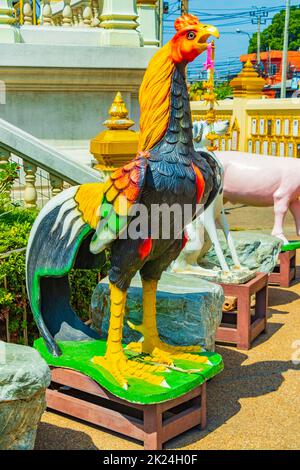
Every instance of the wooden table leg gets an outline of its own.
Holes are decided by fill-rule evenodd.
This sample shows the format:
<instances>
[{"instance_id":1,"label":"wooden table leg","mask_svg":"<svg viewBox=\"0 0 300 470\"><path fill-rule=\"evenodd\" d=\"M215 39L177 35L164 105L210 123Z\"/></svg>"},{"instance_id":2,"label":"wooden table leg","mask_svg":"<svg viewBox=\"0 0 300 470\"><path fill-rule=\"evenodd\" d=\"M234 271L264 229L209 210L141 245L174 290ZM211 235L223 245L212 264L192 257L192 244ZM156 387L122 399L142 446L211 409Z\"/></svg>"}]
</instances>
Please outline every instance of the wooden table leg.
<instances>
[{"instance_id":1,"label":"wooden table leg","mask_svg":"<svg viewBox=\"0 0 300 470\"><path fill-rule=\"evenodd\" d=\"M207 410L206 399L207 401L206 392L206 382L202 384L201 393L201 430L202 430L206 429L207 421Z\"/></svg>"},{"instance_id":2,"label":"wooden table leg","mask_svg":"<svg viewBox=\"0 0 300 470\"><path fill-rule=\"evenodd\" d=\"M291 257L290 262L290 268L292 271L292 275L290 281L291 282L295 280L296 278L296 251L294 251Z\"/></svg>"},{"instance_id":3,"label":"wooden table leg","mask_svg":"<svg viewBox=\"0 0 300 470\"><path fill-rule=\"evenodd\" d=\"M256 319L257 318L262 318L264 321L264 327L265 325L263 332L266 332L267 322L267 316L268 296L268 287L266 286L256 293L255 314Z\"/></svg>"},{"instance_id":4,"label":"wooden table leg","mask_svg":"<svg viewBox=\"0 0 300 470\"><path fill-rule=\"evenodd\" d=\"M144 441L144 450L162 450L162 413L159 405L147 405L144 411L144 430L145 434Z\"/></svg>"},{"instance_id":5,"label":"wooden table leg","mask_svg":"<svg viewBox=\"0 0 300 470\"><path fill-rule=\"evenodd\" d=\"M280 253L279 258L280 256L280 286L283 287L288 288L290 285L290 260L289 253L287 252L282 252L284 253Z\"/></svg>"},{"instance_id":6,"label":"wooden table leg","mask_svg":"<svg viewBox=\"0 0 300 470\"><path fill-rule=\"evenodd\" d=\"M248 289L246 289L238 295L237 306L237 312L238 310L237 319L237 348L246 350L250 349L251 341L251 337L250 324L251 320L250 305L250 294Z\"/></svg>"}]
</instances>

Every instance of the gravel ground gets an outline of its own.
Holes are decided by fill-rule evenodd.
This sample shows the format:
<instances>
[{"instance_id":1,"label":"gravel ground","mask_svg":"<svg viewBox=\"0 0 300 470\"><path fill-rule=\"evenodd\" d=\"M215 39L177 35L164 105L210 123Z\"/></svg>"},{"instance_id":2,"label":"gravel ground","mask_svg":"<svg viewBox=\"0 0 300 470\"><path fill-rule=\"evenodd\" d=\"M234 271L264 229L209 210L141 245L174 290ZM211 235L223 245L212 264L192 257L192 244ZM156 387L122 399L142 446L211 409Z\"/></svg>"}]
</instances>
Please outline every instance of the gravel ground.
<instances>
[{"instance_id":1,"label":"gravel ground","mask_svg":"<svg viewBox=\"0 0 300 470\"><path fill-rule=\"evenodd\" d=\"M167 443L165 449L300 449L300 428L299 423L300 401L300 364L295 364L291 361L296 354L295 343L298 339L298 358L300 362L300 283L296 283L289 289L273 287L269 288L269 315L267 332L256 339L251 350L242 351L226 346L217 346L216 350L224 357L225 370L208 384L208 425L205 431L194 429ZM67 417L50 412L45 412L37 433L36 449L75 449L116 450L143 449L139 442L122 438L118 435ZM269 231L273 221L272 210L247 208L240 209L234 208L228 217L232 228ZM296 239L292 217L288 216L286 222L286 234L289 239ZM300 253L298 253L298 265L300 265ZM298 278L300 278L300 271L298 267Z\"/></svg>"}]
</instances>

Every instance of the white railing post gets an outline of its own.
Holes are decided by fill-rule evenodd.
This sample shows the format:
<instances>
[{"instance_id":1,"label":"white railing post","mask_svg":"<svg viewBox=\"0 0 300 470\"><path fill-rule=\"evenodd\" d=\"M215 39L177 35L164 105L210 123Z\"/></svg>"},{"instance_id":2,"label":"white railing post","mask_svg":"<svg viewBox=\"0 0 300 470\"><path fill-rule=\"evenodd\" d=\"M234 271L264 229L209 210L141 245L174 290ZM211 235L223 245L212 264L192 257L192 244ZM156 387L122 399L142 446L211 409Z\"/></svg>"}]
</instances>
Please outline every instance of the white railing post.
<instances>
[{"instance_id":1,"label":"white railing post","mask_svg":"<svg viewBox=\"0 0 300 470\"><path fill-rule=\"evenodd\" d=\"M52 10L51 5L49 0L45 0L43 1L42 16L42 22L44 26L52 26Z\"/></svg>"},{"instance_id":2,"label":"white railing post","mask_svg":"<svg viewBox=\"0 0 300 470\"><path fill-rule=\"evenodd\" d=\"M33 14L31 5L29 0L24 0L23 12L24 24L25 25L32 25L33 23Z\"/></svg>"},{"instance_id":3,"label":"white railing post","mask_svg":"<svg viewBox=\"0 0 300 470\"><path fill-rule=\"evenodd\" d=\"M139 47L141 46L141 38L139 33L137 30L137 21L138 16L137 11L136 0L104 0L102 12L100 18L100 27L103 28L102 35L102 46L116 46Z\"/></svg>"},{"instance_id":4,"label":"white railing post","mask_svg":"<svg viewBox=\"0 0 300 470\"><path fill-rule=\"evenodd\" d=\"M99 0L92 0L92 21L91 26L94 27L99 27L100 23L100 18L99 20L100 13L99 4Z\"/></svg>"},{"instance_id":5,"label":"white railing post","mask_svg":"<svg viewBox=\"0 0 300 470\"><path fill-rule=\"evenodd\" d=\"M63 27L71 27L72 25L72 15L73 17L72 10L70 5L70 1L72 0L64 0L64 6L62 14L63 17L62 24Z\"/></svg>"},{"instance_id":6,"label":"white railing post","mask_svg":"<svg viewBox=\"0 0 300 470\"><path fill-rule=\"evenodd\" d=\"M0 170L2 165L7 165L5 164L9 163L10 154L11 153L4 149L3 150L0 146ZM10 198L10 191L6 191L5 189L5 193L6 193L8 198Z\"/></svg>"},{"instance_id":7,"label":"white railing post","mask_svg":"<svg viewBox=\"0 0 300 470\"><path fill-rule=\"evenodd\" d=\"M25 207L28 208L36 208L37 206L36 202L37 200L37 192L35 186L37 166L30 163L24 161L25 183L24 197Z\"/></svg>"},{"instance_id":8,"label":"white railing post","mask_svg":"<svg viewBox=\"0 0 300 470\"><path fill-rule=\"evenodd\" d=\"M12 43L19 42L20 38L19 31L15 28L14 24L16 23L15 13L12 4L11 0L0 0L0 43Z\"/></svg>"},{"instance_id":9,"label":"white railing post","mask_svg":"<svg viewBox=\"0 0 300 470\"><path fill-rule=\"evenodd\" d=\"M88 2L84 2L83 17L83 22L85 27L91 27L92 17L91 1Z\"/></svg>"},{"instance_id":10,"label":"white railing post","mask_svg":"<svg viewBox=\"0 0 300 470\"><path fill-rule=\"evenodd\" d=\"M3 149L0 146L0 165L3 165L8 163L9 162L10 154L7 150Z\"/></svg>"},{"instance_id":11,"label":"white railing post","mask_svg":"<svg viewBox=\"0 0 300 470\"><path fill-rule=\"evenodd\" d=\"M77 8L73 8L72 11L72 18L74 27L80 26L79 25L78 16L78 12Z\"/></svg>"},{"instance_id":12,"label":"white railing post","mask_svg":"<svg viewBox=\"0 0 300 470\"><path fill-rule=\"evenodd\" d=\"M52 197L53 197L59 194L63 189L63 181L62 179L51 174L50 173L50 177L51 193Z\"/></svg>"}]
</instances>

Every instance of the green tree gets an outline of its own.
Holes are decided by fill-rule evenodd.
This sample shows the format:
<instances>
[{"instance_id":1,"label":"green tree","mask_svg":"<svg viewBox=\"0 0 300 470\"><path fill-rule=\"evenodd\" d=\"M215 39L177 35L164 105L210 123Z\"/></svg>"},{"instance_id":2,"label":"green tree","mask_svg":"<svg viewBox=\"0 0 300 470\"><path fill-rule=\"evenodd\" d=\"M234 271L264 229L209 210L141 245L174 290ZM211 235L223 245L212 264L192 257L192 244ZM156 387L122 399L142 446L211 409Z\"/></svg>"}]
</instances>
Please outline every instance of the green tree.
<instances>
[{"instance_id":1,"label":"green tree","mask_svg":"<svg viewBox=\"0 0 300 470\"><path fill-rule=\"evenodd\" d=\"M272 22L261 34L261 51L267 51L270 46L270 50L282 50L283 48L285 13L285 9L273 16ZM296 51L300 48L300 6L295 6L291 8L291 12L289 26L289 50ZM249 43L248 53L257 53L257 33L254 33Z\"/></svg>"},{"instance_id":2,"label":"green tree","mask_svg":"<svg viewBox=\"0 0 300 470\"><path fill-rule=\"evenodd\" d=\"M223 100L233 95L233 91L229 83L228 82L224 82L217 85L215 87L214 91L216 95L216 99L219 100Z\"/></svg>"}]
</instances>

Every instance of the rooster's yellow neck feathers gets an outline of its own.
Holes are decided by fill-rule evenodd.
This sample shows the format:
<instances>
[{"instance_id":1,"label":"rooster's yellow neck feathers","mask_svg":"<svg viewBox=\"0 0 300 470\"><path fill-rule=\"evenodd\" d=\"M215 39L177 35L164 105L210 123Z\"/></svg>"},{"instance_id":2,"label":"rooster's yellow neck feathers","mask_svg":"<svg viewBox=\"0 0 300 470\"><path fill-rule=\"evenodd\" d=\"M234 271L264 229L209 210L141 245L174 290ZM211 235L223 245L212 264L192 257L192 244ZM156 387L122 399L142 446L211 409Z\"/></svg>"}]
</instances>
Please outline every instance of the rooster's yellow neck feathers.
<instances>
[{"instance_id":1,"label":"rooster's yellow neck feathers","mask_svg":"<svg viewBox=\"0 0 300 470\"><path fill-rule=\"evenodd\" d=\"M145 75L140 89L139 96L141 117L140 118L140 131L139 150L150 150L162 139L168 127L170 115L170 101L172 76L174 71L175 65L171 57L171 44L169 42L159 50L151 60Z\"/></svg>"}]
</instances>

